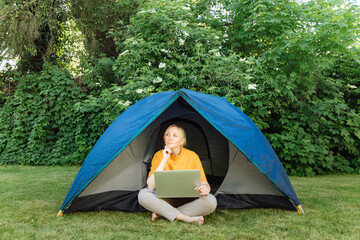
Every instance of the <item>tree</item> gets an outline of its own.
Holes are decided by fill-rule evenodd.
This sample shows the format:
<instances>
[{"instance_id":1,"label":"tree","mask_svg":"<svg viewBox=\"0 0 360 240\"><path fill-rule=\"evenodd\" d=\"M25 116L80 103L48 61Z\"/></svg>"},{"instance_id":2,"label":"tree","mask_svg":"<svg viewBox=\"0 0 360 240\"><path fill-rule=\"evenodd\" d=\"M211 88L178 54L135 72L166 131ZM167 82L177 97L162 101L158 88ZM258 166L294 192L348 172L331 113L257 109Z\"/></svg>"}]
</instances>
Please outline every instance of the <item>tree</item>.
<instances>
[{"instance_id":1,"label":"tree","mask_svg":"<svg viewBox=\"0 0 360 240\"><path fill-rule=\"evenodd\" d=\"M107 57L116 57L119 53L116 48L115 41L123 41L125 32L131 16L135 14L138 7L143 1L141 0L127 0L123 1L111 0L69 0L71 14L77 24L77 25L84 35L86 39L86 49L93 55L98 56L103 54Z\"/></svg>"},{"instance_id":2,"label":"tree","mask_svg":"<svg viewBox=\"0 0 360 240\"><path fill-rule=\"evenodd\" d=\"M19 71L24 73L31 72L40 72L45 61L50 62L54 60L58 32L60 31L59 26L60 22L66 21L66 13L65 0L42 1L38 0L25 1L15 0L14 1L2 0L0 3L0 42L1 50L5 50L8 56L13 58L18 57L19 60L17 66Z\"/></svg>"}]
</instances>

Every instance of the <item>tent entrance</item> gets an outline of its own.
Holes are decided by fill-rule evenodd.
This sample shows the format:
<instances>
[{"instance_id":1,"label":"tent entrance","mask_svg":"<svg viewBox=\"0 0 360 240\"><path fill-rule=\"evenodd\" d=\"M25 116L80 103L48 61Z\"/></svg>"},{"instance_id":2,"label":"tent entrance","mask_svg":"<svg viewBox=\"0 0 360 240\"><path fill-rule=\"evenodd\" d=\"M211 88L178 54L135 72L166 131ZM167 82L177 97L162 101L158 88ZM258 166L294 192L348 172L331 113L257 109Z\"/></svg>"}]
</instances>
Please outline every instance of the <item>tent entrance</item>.
<instances>
[{"instance_id":1,"label":"tent entrance","mask_svg":"<svg viewBox=\"0 0 360 240\"><path fill-rule=\"evenodd\" d=\"M156 142L155 148L155 152L156 152L164 148L163 136L166 130L169 126L173 124L177 124L183 127L185 131L187 140L187 144L185 147L197 153L202 162L211 162L211 157L210 153L209 146L205 133L201 126L195 122L189 119L179 118L175 118L162 123L161 125ZM209 168L208 173L213 173L212 167L210 164Z\"/></svg>"},{"instance_id":2,"label":"tent entrance","mask_svg":"<svg viewBox=\"0 0 360 240\"><path fill-rule=\"evenodd\" d=\"M183 127L186 133L187 143L186 148L187 148L197 153L202 163L208 181L211 186L213 194L215 193L225 178L229 165L229 153L228 140L220 133L205 119L182 98L180 97L152 123L149 127L153 129L153 133L152 134L156 136L155 145L151 154L151 156L158 151L164 148L163 136L166 129L173 124L177 124ZM149 170L151 163L151 159L147 160ZM150 126L153 124L159 126L156 128ZM152 147L148 147L149 151Z\"/></svg>"},{"instance_id":3,"label":"tent entrance","mask_svg":"<svg viewBox=\"0 0 360 240\"><path fill-rule=\"evenodd\" d=\"M192 120L183 118L174 118L169 120L162 123L158 132L155 147L155 152L156 152L164 148L164 144L163 137L165 132L167 128L173 124L177 124L183 127L185 131L187 140L186 148L191 150L195 152L199 157L201 161L209 183L211 186L213 194L218 189L224 179L225 175L223 174L214 175L214 164L212 159L211 154L209 143L207 136L202 126Z\"/></svg>"}]
</instances>

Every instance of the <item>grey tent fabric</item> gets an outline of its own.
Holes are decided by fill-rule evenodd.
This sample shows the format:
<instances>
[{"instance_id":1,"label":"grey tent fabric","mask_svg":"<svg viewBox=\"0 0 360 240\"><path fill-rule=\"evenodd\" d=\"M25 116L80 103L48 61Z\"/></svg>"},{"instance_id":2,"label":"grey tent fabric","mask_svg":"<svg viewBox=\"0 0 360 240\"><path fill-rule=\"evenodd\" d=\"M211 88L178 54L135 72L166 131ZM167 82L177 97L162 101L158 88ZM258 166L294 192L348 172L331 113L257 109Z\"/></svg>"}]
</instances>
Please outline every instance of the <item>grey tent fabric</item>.
<instances>
[{"instance_id":1,"label":"grey tent fabric","mask_svg":"<svg viewBox=\"0 0 360 240\"><path fill-rule=\"evenodd\" d=\"M147 176L146 165L143 163L144 159L150 159L154 146L148 143L155 142L155 135L151 134L158 128L154 125L145 130L136 138L105 168L84 190L80 195L81 197L108 191L121 190L126 190L134 191L143 188Z\"/></svg>"},{"instance_id":2,"label":"grey tent fabric","mask_svg":"<svg viewBox=\"0 0 360 240\"><path fill-rule=\"evenodd\" d=\"M228 171L224 180L222 184L216 193L217 194L268 194L273 195L284 196L284 194L276 188L272 182L251 163L232 143L229 143L229 159L230 163Z\"/></svg>"}]
</instances>

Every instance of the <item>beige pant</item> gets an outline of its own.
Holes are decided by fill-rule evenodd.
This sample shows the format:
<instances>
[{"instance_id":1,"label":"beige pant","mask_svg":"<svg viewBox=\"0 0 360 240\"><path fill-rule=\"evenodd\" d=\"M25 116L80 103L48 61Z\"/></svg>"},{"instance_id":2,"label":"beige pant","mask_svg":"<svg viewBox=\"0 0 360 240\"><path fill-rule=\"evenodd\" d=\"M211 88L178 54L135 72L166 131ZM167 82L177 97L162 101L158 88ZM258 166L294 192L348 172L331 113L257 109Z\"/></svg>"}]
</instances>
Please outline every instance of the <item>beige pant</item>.
<instances>
[{"instance_id":1,"label":"beige pant","mask_svg":"<svg viewBox=\"0 0 360 240\"><path fill-rule=\"evenodd\" d=\"M153 189L145 188L139 191L138 200L141 206L142 206L148 210L164 217L170 221L174 221L177 216L180 212L186 215L191 216L203 216L211 214L216 208L217 204L217 200L213 195L203 196L194 200L184 199L178 199L174 198L168 199L163 199L157 198L156 193Z\"/></svg>"}]
</instances>

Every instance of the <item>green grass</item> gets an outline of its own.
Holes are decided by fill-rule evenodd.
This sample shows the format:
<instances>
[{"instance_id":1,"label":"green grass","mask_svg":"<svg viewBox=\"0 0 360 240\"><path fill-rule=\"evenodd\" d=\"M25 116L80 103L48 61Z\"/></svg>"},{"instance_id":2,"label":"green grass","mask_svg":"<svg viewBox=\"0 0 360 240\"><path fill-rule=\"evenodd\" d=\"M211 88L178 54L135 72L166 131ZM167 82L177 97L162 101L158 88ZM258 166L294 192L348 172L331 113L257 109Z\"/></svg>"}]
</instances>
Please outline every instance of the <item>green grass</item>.
<instances>
[{"instance_id":1,"label":"green grass","mask_svg":"<svg viewBox=\"0 0 360 240\"><path fill-rule=\"evenodd\" d=\"M76 213L55 217L79 168L75 167L35 167L13 166L0 166L0 239L356 239L360 239L360 175L336 175L307 178L295 177L290 178L307 215L302 215L295 212L276 209L220 210L205 218L205 224L201 226L176 221L171 223L161 218L152 224L149 213L110 212L112 211Z\"/></svg>"}]
</instances>

